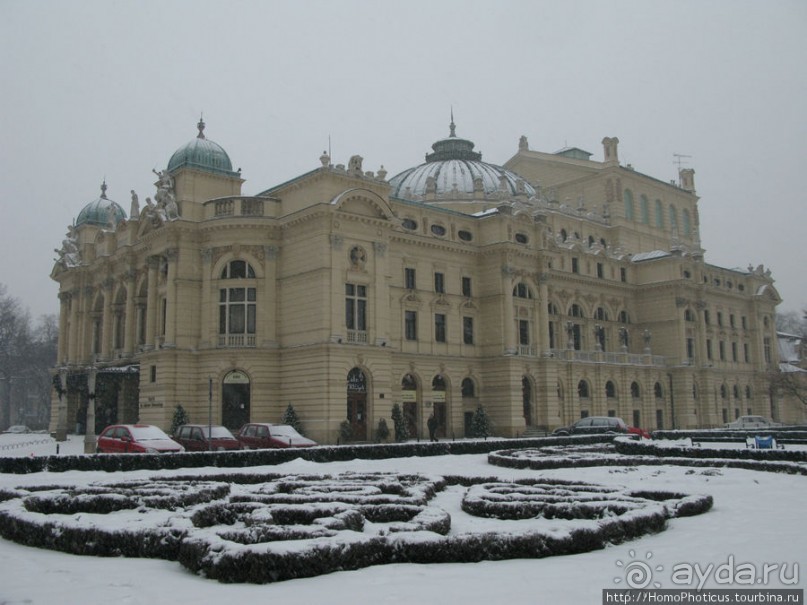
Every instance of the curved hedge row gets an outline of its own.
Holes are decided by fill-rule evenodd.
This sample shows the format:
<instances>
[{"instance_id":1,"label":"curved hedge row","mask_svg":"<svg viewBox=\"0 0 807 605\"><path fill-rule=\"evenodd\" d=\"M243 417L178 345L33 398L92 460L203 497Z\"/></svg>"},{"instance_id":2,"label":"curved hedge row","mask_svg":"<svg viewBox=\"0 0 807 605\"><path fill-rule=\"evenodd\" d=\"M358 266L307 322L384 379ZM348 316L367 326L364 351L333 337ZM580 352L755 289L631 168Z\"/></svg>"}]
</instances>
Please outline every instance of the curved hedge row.
<instances>
[{"instance_id":1,"label":"curved hedge row","mask_svg":"<svg viewBox=\"0 0 807 605\"><path fill-rule=\"evenodd\" d=\"M0 535L20 543L82 555L148 557L175 560L196 573L225 582L265 583L387 563L468 562L579 553L665 529L667 519L710 510L712 497L661 492L633 491L587 483L555 480L527 480L508 482L478 477L436 477L375 473L331 475L242 475L231 473L199 480L180 477L153 482L110 483L81 488L50 485L5 491L0 506ZM433 502L435 498L449 484L466 490L463 506L467 514L488 517L485 531L449 535L451 516ZM111 494L119 493L123 501L138 503L138 516L109 504ZM529 520L536 516L565 519L561 525L536 525ZM502 532L492 531L496 520L502 520ZM70 498L82 502L80 507L70 504Z\"/></svg>"}]
</instances>

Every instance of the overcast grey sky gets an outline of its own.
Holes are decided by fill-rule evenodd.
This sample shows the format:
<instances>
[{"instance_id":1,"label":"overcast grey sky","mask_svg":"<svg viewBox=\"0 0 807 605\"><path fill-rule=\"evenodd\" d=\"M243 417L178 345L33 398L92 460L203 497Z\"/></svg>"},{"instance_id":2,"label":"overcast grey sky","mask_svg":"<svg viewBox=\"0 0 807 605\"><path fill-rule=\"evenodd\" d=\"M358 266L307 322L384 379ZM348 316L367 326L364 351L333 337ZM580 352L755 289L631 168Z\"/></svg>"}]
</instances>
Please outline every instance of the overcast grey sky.
<instances>
[{"instance_id":1,"label":"overcast grey sky","mask_svg":"<svg viewBox=\"0 0 807 605\"><path fill-rule=\"evenodd\" d=\"M57 284L48 278L66 229L84 205L98 197L104 177L111 197L128 212L131 188L143 199L154 194L152 168L164 169L173 151L194 137L201 112L207 124L206 135L224 147L245 178L244 193L252 195L316 167L330 137L334 163L346 163L351 154L363 155L365 171L385 166L390 176L421 163L432 142L447 135L452 105L459 135L473 140L487 162L502 164L516 152L519 135L527 135L532 149L553 152L567 145L584 148L602 161L602 137L618 136L620 161L663 181L678 178L673 153L688 155L700 201L701 235L707 262L730 268L761 264L772 269L785 311L807 308L806 262L807 206L803 184L807 146L807 2L802 0L548 1L531 0L279 1L0 0L0 198L3 210L0 250L5 260L0 279L34 316L58 312Z\"/></svg>"}]
</instances>

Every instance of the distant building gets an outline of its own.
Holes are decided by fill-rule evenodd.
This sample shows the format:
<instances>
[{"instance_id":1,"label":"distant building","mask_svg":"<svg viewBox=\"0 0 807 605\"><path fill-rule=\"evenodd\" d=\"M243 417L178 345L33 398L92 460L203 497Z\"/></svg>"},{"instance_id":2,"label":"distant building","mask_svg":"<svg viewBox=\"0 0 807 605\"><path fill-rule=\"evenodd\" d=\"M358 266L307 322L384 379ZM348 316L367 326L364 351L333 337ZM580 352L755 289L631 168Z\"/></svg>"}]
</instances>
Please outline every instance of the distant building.
<instances>
[{"instance_id":1,"label":"distant building","mask_svg":"<svg viewBox=\"0 0 807 605\"><path fill-rule=\"evenodd\" d=\"M88 372L97 372L95 430L112 421L141 421L169 428L176 405L183 405L195 423L211 420L235 428L250 420L277 422L291 402L310 437L328 444L338 440L340 423L350 421L355 440L372 440L380 418L390 422L392 406L400 403L413 435L424 435L427 418L434 412L441 436L465 436L473 410L485 405L498 435L515 436L537 429L551 429L586 415L616 415L647 429L718 426L742 414L764 414L789 423L803 411L776 407L764 376L780 363L774 317L780 298L765 268L727 269L705 263L700 233L693 169L681 169L679 183L663 182L618 163L618 138L604 138L602 162L577 147L550 153L532 151L523 136L515 155L502 166L484 162L471 141L458 137L452 120L449 136L435 142L425 162L388 179L385 169L367 172L359 155L337 166L325 152L312 170L253 196L242 195L243 179L222 147L206 138L202 121L196 138L176 151L158 178L154 200L132 197L129 214L103 194L80 212L64 243L51 277L60 284L60 338L51 429L64 429L85 418L89 398Z\"/></svg>"}]
</instances>

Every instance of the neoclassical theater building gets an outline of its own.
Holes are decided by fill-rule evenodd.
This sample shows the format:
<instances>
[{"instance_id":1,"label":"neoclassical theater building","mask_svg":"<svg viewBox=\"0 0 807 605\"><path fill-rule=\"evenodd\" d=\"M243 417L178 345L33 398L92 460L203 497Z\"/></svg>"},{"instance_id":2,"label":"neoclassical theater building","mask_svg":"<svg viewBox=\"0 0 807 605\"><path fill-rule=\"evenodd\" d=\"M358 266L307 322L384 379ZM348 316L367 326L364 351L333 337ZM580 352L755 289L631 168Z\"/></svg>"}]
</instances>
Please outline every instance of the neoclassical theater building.
<instances>
[{"instance_id":1,"label":"neoclassical theater building","mask_svg":"<svg viewBox=\"0 0 807 605\"><path fill-rule=\"evenodd\" d=\"M401 405L412 436L422 435L428 416L435 414L443 437L465 437L473 411L484 405L500 437L556 428L587 415L615 415L646 429L719 426L741 414L758 413L786 422L803 418L771 393L765 374L779 363L774 317L780 298L766 268L728 269L706 263L702 246L693 169L680 169L678 182L662 181L619 163L617 138L604 138L601 159L576 147L549 153L531 149L525 136L504 165L487 164L470 140L458 136L452 119L449 136L434 143L424 162L389 178L385 170L367 171L358 155L338 165L325 152L308 172L252 196L241 193L244 179L222 147L207 138L202 120L196 137L175 152L157 178L153 196L141 201L133 191L128 212L103 192L79 212L59 251L51 277L59 283L60 333L51 429L71 432L93 418L97 432L111 422L145 422L168 428L178 404L197 422L213 422L236 428L248 421L278 422L291 403L309 436L325 444L338 441L342 421L350 421L355 441L373 440L380 419L390 423L393 404Z\"/></svg>"}]
</instances>

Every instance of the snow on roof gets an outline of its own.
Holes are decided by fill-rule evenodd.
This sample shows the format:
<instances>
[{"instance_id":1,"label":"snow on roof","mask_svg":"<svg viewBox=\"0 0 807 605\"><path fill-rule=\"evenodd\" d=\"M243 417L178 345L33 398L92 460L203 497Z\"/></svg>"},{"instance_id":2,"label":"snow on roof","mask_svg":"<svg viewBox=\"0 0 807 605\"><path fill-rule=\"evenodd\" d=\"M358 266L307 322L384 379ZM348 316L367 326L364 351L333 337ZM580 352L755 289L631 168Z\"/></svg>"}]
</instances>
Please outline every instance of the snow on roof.
<instances>
[{"instance_id":1,"label":"snow on roof","mask_svg":"<svg viewBox=\"0 0 807 605\"><path fill-rule=\"evenodd\" d=\"M478 212L473 214L472 216L478 217L482 217L492 215L498 213L498 209L496 208L492 208L487 210Z\"/></svg>"},{"instance_id":2,"label":"snow on roof","mask_svg":"<svg viewBox=\"0 0 807 605\"><path fill-rule=\"evenodd\" d=\"M661 250L655 250L653 251L635 254L633 255L631 260L634 262L638 262L660 258L671 256L672 253Z\"/></svg>"}]
</instances>

